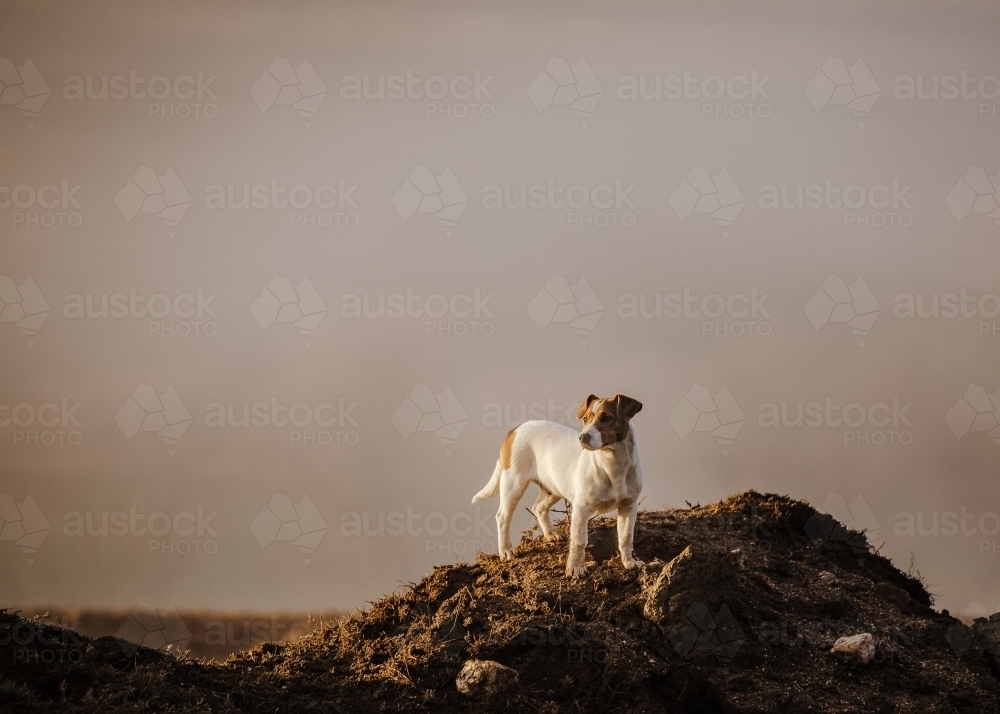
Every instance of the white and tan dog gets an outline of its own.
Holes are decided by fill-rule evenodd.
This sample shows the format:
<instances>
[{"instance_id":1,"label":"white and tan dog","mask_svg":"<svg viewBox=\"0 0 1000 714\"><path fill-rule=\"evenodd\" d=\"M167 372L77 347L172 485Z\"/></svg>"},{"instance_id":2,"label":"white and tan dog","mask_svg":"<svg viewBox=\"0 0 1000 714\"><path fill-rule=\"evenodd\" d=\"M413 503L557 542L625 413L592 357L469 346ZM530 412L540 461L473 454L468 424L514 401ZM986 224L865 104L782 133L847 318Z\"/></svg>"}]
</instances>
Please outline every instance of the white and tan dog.
<instances>
[{"instance_id":1,"label":"white and tan dog","mask_svg":"<svg viewBox=\"0 0 1000 714\"><path fill-rule=\"evenodd\" d=\"M623 564L628 570L643 565L633 554L633 536L642 484L642 475L635 435L629 420L643 408L637 400L619 394L609 399L600 399L591 393L581 406L577 417L585 422L580 433L564 425L546 421L528 421L511 430L503 443L498 461L490 481L473 499L474 503L500 494L500 505L496 517L498 529L498 554L503 559L514 558L510 537L510 525L516 506L531 482L536 483L541 490L532 510L547 541L559 539L550 522L549 511L560 498L572 504L569 553L566 569L567 576L578 577L586 574L585 555L588 522L593 516L617 509L618 545Z\"/></svg>"}]
</instances>

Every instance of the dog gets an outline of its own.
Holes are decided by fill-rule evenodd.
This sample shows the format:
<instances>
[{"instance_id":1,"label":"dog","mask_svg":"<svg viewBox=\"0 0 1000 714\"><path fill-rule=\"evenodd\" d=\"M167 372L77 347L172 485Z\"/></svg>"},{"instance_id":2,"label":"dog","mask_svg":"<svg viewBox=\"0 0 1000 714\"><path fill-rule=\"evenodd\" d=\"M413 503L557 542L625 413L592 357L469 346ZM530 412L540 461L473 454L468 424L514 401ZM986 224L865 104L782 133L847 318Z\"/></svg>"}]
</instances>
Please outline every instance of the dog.
<instances>
[{"instance_id":1,"label":"dog","mask_svg":"<svg viewBox=\"0 0 1000 714\"><path fill-rule=\"evenodd\" d=\"M642 488L642 474L635 434L630 421L642 408L640 401L620 394L608 399L601 399L591 393L580 407L577 417L585 422L580 432L558 423L537 420L525 422L509 432L503 442L495 469L488 483L473 499L473 504L500 494L500 504L496 516L498 531L498 553L501 559L512 559L515 554L510 539L510 524L516 507L530 483L536 483L541 491L531 510L535 516L546 540L559 540L550 521L549 511L560 498L571 504L570 542L566 570L567 577L582 577L586 574L585 555L588 521L596 515L616 509L619 552L625 569L634 569L645 564L634 556L633 543L638 501Z\"/></svg>"}]
</instances>

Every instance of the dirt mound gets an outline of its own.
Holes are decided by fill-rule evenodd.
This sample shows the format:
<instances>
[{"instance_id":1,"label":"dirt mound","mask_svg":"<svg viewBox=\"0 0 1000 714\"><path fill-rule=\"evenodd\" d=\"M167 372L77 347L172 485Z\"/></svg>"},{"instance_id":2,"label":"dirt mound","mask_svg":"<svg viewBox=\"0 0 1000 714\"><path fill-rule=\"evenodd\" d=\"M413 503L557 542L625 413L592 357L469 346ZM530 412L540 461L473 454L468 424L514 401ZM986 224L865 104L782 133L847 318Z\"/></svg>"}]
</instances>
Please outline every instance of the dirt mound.
<instances>
[{"instance_id":1,"label":"dirt mound","mask_svg":"<svg viewBox=\"0 0 1000 714\"><path fill-rule=\"evenodd\" d=\"M406 711L517 712L1000 712L1000 615L967 628L945 612L937 613L922 583L873 551L865 539L800 501L750 491L709 506L639 514L635 551L648 565L639 571L625 571L617 557L614 521L605 517L591 522L588 578L572 582L563 576L567 545L525 534L514 562L480 555L476 564L440 567L420 582L290 644L264 644L219 665L126 646L110 637L91 640L0 612L0 651L0 708L21 712L170 711L174 712L285 711L336 712ZM871 633L877 650L868 665L828 653L838 637ZM492 693L482 697L458 691L455 678L469 661L483 672L509 673L503 677L467 677L469 682L490 680Z\"/></svg>"}]
</instances>

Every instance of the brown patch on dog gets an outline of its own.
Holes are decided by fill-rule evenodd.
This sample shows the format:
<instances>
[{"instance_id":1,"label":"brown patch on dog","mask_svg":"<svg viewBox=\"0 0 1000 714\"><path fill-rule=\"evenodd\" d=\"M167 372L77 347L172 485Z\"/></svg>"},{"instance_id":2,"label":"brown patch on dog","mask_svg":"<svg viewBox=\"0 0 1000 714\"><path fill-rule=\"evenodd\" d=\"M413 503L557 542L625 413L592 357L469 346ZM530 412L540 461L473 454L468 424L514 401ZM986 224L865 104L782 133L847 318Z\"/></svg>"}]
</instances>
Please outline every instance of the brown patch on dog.
<instances>
[{"instance_id":1,"label":"brown patch on dog","mask_svg":"<svg viewBox=\"0 0 1000 714\"><path fill-rule=\"evenodd\" d=\"M500 451L500 464L502 469L505 470L509 469L511 464L511 453L516 430L516 427L510 430L505 438Z\"/></svg>"},{"instance_id":2,"label":"brown patch on dog","mask_svg":"<svg viewBox=\"0 0 1000 714\"><path fill-rule=\"evenodd\" d=\"M586 399L580 406L577 415L576 419L585 419L591 404L599 398L595 395L591 393Z\"/></svg>"},{"instance_id":3,"label":"brown patch on dog","mask_svg":"<svg viewBox=\"0 0 1000 714\"><path fill-rule=\"evenodd\" d=\"M589 396L587 405L589 414L582 410L586 415L584 419L585 425L589 426L594 425L601 436L602 448L627 439L629 431L629 420L642 409L642 405L638 400L619 394L614 397L607 399L598 400L593 409L589 409L592 400Z\"/></svg>"}]
</instances>

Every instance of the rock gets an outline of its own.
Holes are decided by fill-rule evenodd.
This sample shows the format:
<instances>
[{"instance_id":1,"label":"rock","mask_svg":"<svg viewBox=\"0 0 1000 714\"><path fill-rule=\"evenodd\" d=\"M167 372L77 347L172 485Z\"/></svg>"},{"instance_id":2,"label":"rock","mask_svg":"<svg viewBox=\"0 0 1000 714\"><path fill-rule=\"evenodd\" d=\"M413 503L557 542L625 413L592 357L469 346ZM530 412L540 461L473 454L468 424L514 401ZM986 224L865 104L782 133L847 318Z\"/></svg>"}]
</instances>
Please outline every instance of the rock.
<instances>
[{"instance_id":1,"label":"rock","mask_svg":"<svg viewBox=\"0 0 1000 714\"><path fill-rule=\"evenodd\" d=\"M695 546L689 545L676 557L665 565L648 592L644 609L645 617L664 627L678 623L694 603L702 604L714 611L726 604L735 611L737 605L738 581L736 573L724 555Z\"/></svg>"},{"instance_id":2,"label":"rock","mask_svg":"<svg viewBox=\"0 0 1000 714\"><path fill-rule=\"evenodd\" d=\"M777 589L774 583L763 573L755 572L750 575L756 582L770 592L776 591Z\"/></svg>"},{"instance_id":3,"label":"rock","mask_svg":"<svg viewBox=\"0 0 1000 714\"><path fill-rule=\"evenodd\" d=\"M873 636L869 633L862 633L857 635L839 638L831 648L830 653L842 659L852 659L862 664L868 664L872 659L875 653L875 646Z\"/></svg>"},{"instance_id":4,"label":"rock","mask_svg":"<svg viewBox=\"0 0 1000 714\"><path fill-rule=\"evenodd\" d=\"M484 695L489 696L494 695L510 687L518 681L518 673L513 669L491 660L477 660L473 659L465 662L456 679L456 686L459 692L465 695L475 697Z\"/></svg>"},{"instance_id":5,"label":"rock","mask_svg":"<svg viewBox=\"0 0 1000 714\"><path fill-rule=\"evenodd\" d=\"M822 571L817 575L820 581L827 585L832 585L836 583L837 579L835 575L827 571Z\"/></svg>"},{"instance_id":6,"label":"rock","mask_svg":"<svg viewBox=\"0 0 1000 714\"><path fill-rule=\"evenodd\" d=\"M746 571L746 558L745 554L741 548L735 548L737 549L730 550L728 556L729 561L734 568L739 571Z\"/></svg>"},{"instance_id":7,"label":"rock","mask_svg":"<svg viewBox=\"0 0 1000 714\"><path fill-rule=\"evenodd\" d=\"M886 602L897 606L898 607L903 607L910 602L911 598L908 592L887 582L881 582L876 585L874 589L874 594L880 599Z\"/></svg>"},{"instance_id":8,"label":"rock","mask_svg":"<svg viewBox=\"0 0 1000 714\"><path fill-rule=\"evenodd\" d=\"M748 691L753 688L752 681L749 674L743 673L728 677L725 681L725 687L727 691L742 692Z\"/></svg>"}]
</instances>

